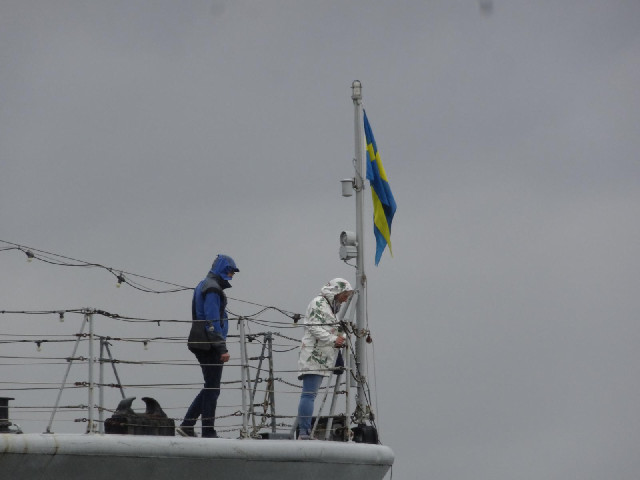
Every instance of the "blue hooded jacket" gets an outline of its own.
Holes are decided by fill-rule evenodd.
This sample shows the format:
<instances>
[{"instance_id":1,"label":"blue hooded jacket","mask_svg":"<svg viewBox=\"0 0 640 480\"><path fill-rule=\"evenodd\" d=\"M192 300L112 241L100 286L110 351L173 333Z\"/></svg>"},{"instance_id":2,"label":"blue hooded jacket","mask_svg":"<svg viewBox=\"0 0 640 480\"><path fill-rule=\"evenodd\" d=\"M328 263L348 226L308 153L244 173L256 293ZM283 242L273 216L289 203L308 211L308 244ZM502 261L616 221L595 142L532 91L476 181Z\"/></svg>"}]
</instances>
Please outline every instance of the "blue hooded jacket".
<instances>
[{"instance_id":1,"label":"blue hooded jacket","mask_svg":"<svg viewBox=\"0 0 640 480\"><path fill-rule=\"evenodd\" d=\"M189 350L208 350L214 347L220 355L227 352L225 341L228 333L228 327L226 307L227 299L223 289L230 288L231 272L239 272L234 260L226 255L218 255L205 279L201 281L195 289L192 301L192 325L188 341Z\"/></svg>"}]
</instances>

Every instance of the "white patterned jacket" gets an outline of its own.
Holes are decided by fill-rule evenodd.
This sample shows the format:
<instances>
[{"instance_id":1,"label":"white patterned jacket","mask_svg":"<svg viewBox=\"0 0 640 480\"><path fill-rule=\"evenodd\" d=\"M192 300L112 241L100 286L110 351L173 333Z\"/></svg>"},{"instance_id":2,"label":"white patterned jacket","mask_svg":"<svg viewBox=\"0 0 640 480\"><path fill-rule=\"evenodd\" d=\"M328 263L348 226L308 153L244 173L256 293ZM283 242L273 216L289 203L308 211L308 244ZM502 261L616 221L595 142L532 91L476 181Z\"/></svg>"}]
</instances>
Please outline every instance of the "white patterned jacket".
<instances>
[{"instance_id":1,"label":"white patterned jacket","mask_svg":"<svg viewBox=\"0 0 640 480\"><path fill-rule=\"evenodd\" d=\"M351 286L348 281L337 277L321 288L321 294L313 298L308 305L304 321L305 325L305 330L302 340L298 363L298 377L300 380L303 374L316 374L326 376L330 375L334 366L338 350L334 345L341 332L334 310L334 296L346 290L351 290Z\"/></svg>"}]
</instances>

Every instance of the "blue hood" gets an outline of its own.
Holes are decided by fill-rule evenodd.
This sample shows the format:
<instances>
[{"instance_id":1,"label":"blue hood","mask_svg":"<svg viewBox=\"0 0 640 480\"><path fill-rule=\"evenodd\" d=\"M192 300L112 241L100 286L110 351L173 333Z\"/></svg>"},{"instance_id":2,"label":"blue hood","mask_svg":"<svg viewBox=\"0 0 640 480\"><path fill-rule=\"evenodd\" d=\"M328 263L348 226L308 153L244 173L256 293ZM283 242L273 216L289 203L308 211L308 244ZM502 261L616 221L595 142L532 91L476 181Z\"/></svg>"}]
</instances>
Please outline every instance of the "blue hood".
<instances>
[{"instance_id":1,"label":"blue hood","mask_svg":"<svg viewBox=\"0 0 640 480\"><path fill-rule=\"evenodd\" d=\"M234 261L230 256L219 254L216 258L212 265L210 272L228 281L232 278L229 274L231 271L236 272L240 272L236 265Z\"/></svg>"}]
</instances>

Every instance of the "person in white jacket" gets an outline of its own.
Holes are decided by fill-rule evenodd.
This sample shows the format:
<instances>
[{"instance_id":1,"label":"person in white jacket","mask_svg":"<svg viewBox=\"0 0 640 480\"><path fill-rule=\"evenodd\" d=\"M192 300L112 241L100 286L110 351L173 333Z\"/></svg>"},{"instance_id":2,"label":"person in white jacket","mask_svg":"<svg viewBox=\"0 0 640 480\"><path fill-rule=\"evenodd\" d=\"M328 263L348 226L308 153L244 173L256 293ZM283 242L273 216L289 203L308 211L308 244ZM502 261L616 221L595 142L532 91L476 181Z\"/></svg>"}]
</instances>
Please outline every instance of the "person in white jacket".
<instances>
[{"instance_id":1,"label":"person in white jacket","mask_svg":"<svg viewBox=\"0 0 640 480\"><path fill-rule=\"evenodd\" d=\"M335 278L322 287L320 295L314 297L308 305L305 317L305 329L301 344L298 365L299 372L298 377L304 383L299 403L297 421L299 439L310 439L314 402L323 379L331 374L334 367L338 349L344 345L345 340L336 317L341 305L349 299L353 292L350 284L347 280L340 278Z\"/></svg>"}]
</instances>

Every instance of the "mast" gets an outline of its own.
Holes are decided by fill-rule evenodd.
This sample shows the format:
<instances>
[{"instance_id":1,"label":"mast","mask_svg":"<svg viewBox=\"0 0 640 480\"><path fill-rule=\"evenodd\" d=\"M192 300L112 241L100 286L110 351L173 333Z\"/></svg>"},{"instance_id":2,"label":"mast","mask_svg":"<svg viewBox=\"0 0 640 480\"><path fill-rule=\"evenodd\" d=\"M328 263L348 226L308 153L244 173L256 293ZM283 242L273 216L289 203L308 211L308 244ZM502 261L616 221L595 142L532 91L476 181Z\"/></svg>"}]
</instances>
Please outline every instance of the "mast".
<instances>
[{"instance_id":1,"label":"mast","mask_svg":"<svg viewBox=\"0 0 640 480\"><path fill-rule=\"evenodd\" d=\"M367 411L364 390L364 385L366 381L366 366L364 336L366 314L365 310L366 286L366 276L364 270L364 232L363 225L364 187L363 170L364 162L362 134L363 130L362 111L362 86L360 81L356 80L352 84L352 98L354 106L354 121L355 155L354 161L355 173L353 184L356 194L356 236L355 240L356 248L356 287L358 291L356 307L356 324L357 330L355 352L357 386L356 407L354 414L356 424L364 424Z\"/></svg>"},{"instance_id":2,"label":"mast","mask_svg":"<svg viewBox=\"0 0 640 480\"><path fill-rule=\"evenodd\" d=\"M365 394L367 382L365 340L368 335L366 327L366 294L367 280L364 268L364 230L363 225L365 177L364 160L362 86L360 81L354 80L352 84L352 98L354 105L355 156L353 160L355 172L355 177L341 180L342 186L342 196L347 197L352 196L354 189L356 193L356 231L343 231L340 236L340 258L344 261L356 259L356 282L354 288L357 292L356 307L355 306L356 321L354 329L355 339L355 366L351 358L350 369L357 383L356 406L351 418L358 425L353 431L355 435L355 442L378 443L377 430L373 421L372 413ZM367 425L367 420L371 421L372 425Z\"/></svg>"}]
</instances>

